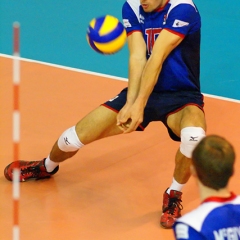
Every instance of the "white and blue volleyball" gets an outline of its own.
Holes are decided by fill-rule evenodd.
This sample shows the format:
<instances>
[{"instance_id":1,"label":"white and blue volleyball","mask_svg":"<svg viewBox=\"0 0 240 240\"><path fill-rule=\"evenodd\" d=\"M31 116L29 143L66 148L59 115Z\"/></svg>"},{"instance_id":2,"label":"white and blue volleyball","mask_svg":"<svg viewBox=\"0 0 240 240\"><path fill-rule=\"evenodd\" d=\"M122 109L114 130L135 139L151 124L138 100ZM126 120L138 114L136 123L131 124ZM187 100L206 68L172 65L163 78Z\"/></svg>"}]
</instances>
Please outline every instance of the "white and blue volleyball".
<instances>
[{"instance_id":1,"label":"white and blue volleyball","mask_svg":"<svg viewBox=\"0 0 240 240\"><path fill-rule=\"evenodd\" d=\"M104 16L92 19L89 24L87 31L87 40L92 49L93 49L97 52L108 55L109 54L113 54L119 51L124 45L126 41L127 37L126 31L123 25L116 17L110 15L106 15Z\"/></svg>"}]
</instances>

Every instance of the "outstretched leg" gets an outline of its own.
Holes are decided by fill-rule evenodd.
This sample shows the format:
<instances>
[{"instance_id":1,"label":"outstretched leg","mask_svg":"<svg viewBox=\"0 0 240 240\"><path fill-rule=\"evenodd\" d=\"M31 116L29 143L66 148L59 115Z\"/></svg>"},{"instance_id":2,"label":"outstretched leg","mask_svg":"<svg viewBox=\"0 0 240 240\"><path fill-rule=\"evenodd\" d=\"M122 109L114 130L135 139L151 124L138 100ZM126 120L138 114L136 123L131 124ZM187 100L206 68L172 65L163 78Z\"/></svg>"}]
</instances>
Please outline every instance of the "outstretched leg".
<instances>
[{"instance_id":1,"label":"outstretched leg","mask_svg":"<svg viewBox=\"0 0 240 240\"><path fill-rule=\"evenodd\" d=\"M31 179L40 179L47 178L54 174L58 171L59 167L58 168L59 163L75 155L81 147L92 142L103 138L113 136L123 132L117 127L116 123L116 119L117 113L103 106L99 106L99 107L92 111L76 124L76 126L70 128L65 131L54 144L50 153L48 157L40 161L18 161L21 172L20 177L20 181L25 181ZM15 166L16 162L10 164L5 168L4 172L5 176L8 180L12 181L12 171Z\"/></svg>"}]
</instances>

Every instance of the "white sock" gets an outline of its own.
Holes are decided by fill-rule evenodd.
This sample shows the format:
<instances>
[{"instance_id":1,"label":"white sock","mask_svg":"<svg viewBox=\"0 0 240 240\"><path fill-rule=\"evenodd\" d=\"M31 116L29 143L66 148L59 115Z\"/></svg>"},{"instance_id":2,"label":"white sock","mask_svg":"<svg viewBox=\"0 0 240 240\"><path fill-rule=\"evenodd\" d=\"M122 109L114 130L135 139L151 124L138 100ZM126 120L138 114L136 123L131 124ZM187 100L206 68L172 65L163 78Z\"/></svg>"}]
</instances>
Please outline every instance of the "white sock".
<instances>
[{"instance_id":1,"label":"white sock","mask_svg":"<svg viewBox=\"0 0 240 240\"><path fill-rule=\"evenodd\" d=\"M171 186L168 188L167 192L169 195L171 190L181 191L185 184L181 184L179 183L173 178Z\"/></svg>"},{"instance_id":2,"label":"white sock","mask_svg":"<svg viewBox=\"0 0 240 240\"><path fill-rule=\"evenodd\" d=\"M59 164L60 163L54 162L52 161L49 156L48 156L45 161L45 165L47 172L52 172Z\"/></svg>"}]
</instances>

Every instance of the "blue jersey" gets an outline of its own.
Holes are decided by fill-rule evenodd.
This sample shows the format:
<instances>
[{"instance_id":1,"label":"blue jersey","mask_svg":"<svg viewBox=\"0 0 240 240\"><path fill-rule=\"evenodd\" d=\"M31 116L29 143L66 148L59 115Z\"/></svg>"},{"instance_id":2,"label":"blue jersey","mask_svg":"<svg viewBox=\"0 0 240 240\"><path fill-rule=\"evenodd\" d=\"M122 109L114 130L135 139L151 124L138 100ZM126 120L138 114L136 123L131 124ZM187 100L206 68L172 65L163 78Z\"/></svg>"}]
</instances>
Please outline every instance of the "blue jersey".
<instances>
[{"instance_id":1,"label":"blue jersey","mask_svg":"<svg viewBox=\"0 0 240 240\"><path fill-rule=\"evenodd\" d=\"M164 62L156 85L153 91L159 92L190 91L200 92L200 82L199 78L200 60L200 37L201 19L198 10L191 0L169 0L165 6L150 13L146 13L141 6L139 0L128 0L123 4L122 12L123 22L128 35L135 31L141 31L145 41L147 49L146 53L147 59L151 55L152 47L160 32L165 29L182 37L183 41L171 52Z\"/></svg>"},{"instance_id":2,"label":"blue jersey","mask_svg":"<svg viewBox=\"0 0 240 240\"><path fill-rule=\"evenodd\" d=\"M174 233L177 240L184 240L188 239L195 240L240 240L240 196L237 196L232 193L230 197L226 198L212 197L207 199L196 209L190 212L177 220L174 226Z\"/></svg>"}]
</instances>

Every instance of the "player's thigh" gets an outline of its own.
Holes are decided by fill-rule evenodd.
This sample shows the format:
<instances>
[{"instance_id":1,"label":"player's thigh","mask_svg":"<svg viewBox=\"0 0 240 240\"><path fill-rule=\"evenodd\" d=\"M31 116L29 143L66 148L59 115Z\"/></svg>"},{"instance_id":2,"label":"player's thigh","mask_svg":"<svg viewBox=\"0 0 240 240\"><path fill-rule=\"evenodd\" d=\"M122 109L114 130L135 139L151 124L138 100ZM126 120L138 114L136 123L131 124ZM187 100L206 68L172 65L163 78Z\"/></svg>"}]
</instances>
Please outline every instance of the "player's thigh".
<instances>
[{"instance_id":1,"label":"player's thigh","mask_svg":"<svg viewBox=\"0 0 240 240\"><path fill-rule=\"evenodd\" d=\"M116 119L117 113L108 108L103 106L99 106L99 107L92 111L76 124L76 131L78 136L80 140L83 144L87 144L96 140L106 137L116 135L122 133L122 132L116 125Z\"/></svg>"},{"instance_id":2,"label":"player's thigh","mask_svg":"<svg viewBox=\"0 0 240 240\"><path fill-rule=\"evenodd\" d=\"M198 107L194 105L188 105L182 109L168 116L167 123L168 125L176 135L180 136L181 129L185 128L186 127L192 126L196 127L200 127L206 130L206 124L204 112Z\"/></svg>"}]
</instances>

